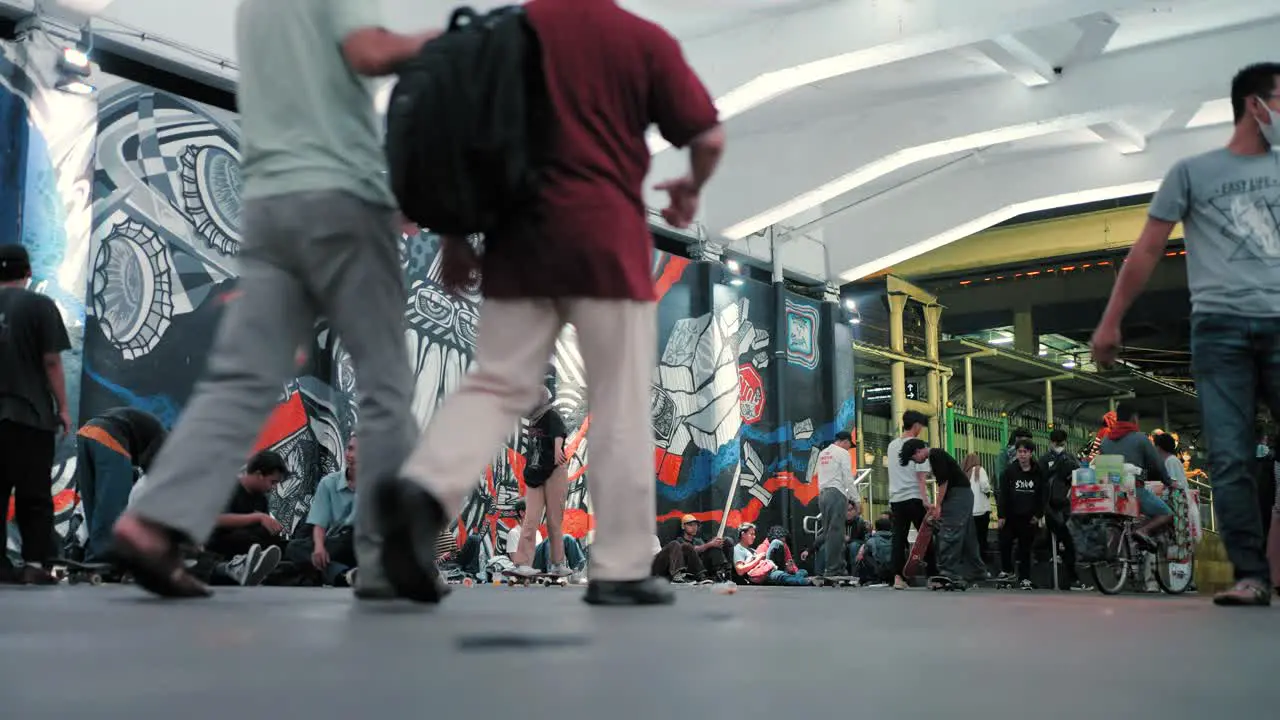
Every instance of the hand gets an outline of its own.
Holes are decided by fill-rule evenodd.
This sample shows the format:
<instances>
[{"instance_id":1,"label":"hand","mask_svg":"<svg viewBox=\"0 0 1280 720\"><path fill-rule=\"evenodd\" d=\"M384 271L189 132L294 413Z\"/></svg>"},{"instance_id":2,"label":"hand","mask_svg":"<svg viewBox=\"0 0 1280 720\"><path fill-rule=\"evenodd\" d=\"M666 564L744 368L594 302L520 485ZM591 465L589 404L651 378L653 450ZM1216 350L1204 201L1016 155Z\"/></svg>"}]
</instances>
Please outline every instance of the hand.
<instances>
[{"instance_id":1,"label":"hand","mask_svg":"<svg viewBox=\"0 0 1280 720\"><path fill-rule=\"evenodd\" d=\"M555 451L555 461L557 465L563 465L567 463L568 458L562 446Z\"/></svg>"},{"instance_id":2,"label":"hand","mask_svg":"<svg viewBox=\"0 0 1280 720\"><path fill-rule=\"evenodd\" d=\"M864 558L866 549L864 545L858 552L855 559L855 562L862 562Z\"/></svg>"},{"instance_id":3,"label":"hand","mask_svg":"<svg viewBox=\"0 0 1280 720\"><path fill-rule=\"evenodd\" d=\"M67 409L61 409L59 412L59 419L60 429L63 434L69 434L73 426Z\"/></svg>"},{"instance_id":4,"label":"hand","mask_svg":"<svg viewBox=\"0 0 1280 720\"><path fill-rule=\"evenodd\" d=\"M662 216L669 225L679 228L686 228L691 224L698 211L700 190L692 177L688 175L668 180L655 185L654 189L666 192L669 196L669 205L661 211Z\"/></svg>"},{"instance_id":5,"label":"hand","mask_svg":"<svg viewBox=\"0 0 1280 720\"><path fill-rule=\"evenodd\" d=\"M313 567L320 571L324 571L330 562L330 558L326 548L322 545L318 545L314 550L311 556L311 560Z\"/></svg>"},{"instance_id":6,"label":"hand","mask_svg":"<svg viewBox=\"0 0 1280 720\"><path fill-rule=\"evenodd\" d=\"M1101 366L1109 367L1114 363L1118 356L1122 340L1121 331L1119 325L1103 321L1097 328L1093 334L1090 343L1093 360Z\"/></svg>"},{"instance_id":7,"label":"hand","mask_svg":"<svg viewBox=\"0 0 1280 720\"><path fill-rule=\"evenodd\" d=\"M800 553L800 557L801 561L805 561L808 557L809 555L809 551L805 550Z\"/></svg>"},{"instance_id":8,"label":"hand","mask_svg":"<svg viewBox=\"0 0 1280 720\"><path fill-rule=\"evenodd\" d=\"M1002 529L1004 527L1005 521L1003 518L999 518L1001 519L998 519L998 529Z\"/></svg>"},{"instance_id":9,"label":"hand","mask_svg":"<svg viewBox=\"0 0 1280 720\"><path fill-rule=\"evenodd\" d=\"M479 256L466 238L454 236L443 236L442 241L442 256L440 268L440 284L447 293L458 295L474 290L479 281L481 265Z\"/></svg>"},{"instance_id":10,"label":"hand","mask_svg":"<svg viewBox=\"0 0 1280 720\"><path fill-rule=\"evenodd\" d=\"M256 518L259 523L273 535L277 535L281 533L283 529L283 525L269 514L263 513L258 513Z\"/></svg>"},{"instance_id":11,"label":"hand","mask_svg":"<svg viewBox=\"0 0 1280 720\"><path fill-rule=\"evenodd\" d=\"M708 544L716 548L721 548L724 544L725 540L721 537L716 537L711 540Z\"/></svg>"}]
</instances>

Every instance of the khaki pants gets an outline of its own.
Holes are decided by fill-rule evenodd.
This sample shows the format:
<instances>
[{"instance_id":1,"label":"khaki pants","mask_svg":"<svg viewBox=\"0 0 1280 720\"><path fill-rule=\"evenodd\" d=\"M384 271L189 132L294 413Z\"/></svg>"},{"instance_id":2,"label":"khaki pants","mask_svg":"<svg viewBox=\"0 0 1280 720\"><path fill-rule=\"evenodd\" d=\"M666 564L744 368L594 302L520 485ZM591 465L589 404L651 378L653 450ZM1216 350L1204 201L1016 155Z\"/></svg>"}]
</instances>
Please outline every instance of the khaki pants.
<instances>
[{"instance_id":1,"label":"khaki pants","mask_svg":"<svg viewBox=\"0 0 1280 720\"><path fill-rule=\"evenodd\" d=\"M588 403L591 414L590 437L590 491L598 530L592 548L589 574L594 581L638 580L649 576L656 501L652 462L653 447L649 405L652 376L657 354L655 304L650 302L586 299L485 300L481 307L475 366L437 411L402 473L431 492L452 517L475 487L482 472L509 435L515 422L539 403L542 384L557 336L565 324L574 325L588 380Z\"/></svg>"}]
</instances>

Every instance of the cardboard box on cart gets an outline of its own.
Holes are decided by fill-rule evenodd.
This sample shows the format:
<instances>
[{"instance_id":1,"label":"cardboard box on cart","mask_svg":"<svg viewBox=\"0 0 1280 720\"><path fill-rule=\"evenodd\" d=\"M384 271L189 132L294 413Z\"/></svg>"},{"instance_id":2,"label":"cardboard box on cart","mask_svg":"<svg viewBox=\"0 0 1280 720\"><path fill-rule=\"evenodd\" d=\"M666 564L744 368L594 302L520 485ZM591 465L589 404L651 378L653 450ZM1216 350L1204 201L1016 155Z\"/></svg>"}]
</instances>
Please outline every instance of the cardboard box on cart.
<instances>
[{"instance_id":1,"label":"cardboard box on cart","mask_svg":"<svg viewBox=\"0 0 1280 720\"><path fill-rule=\"evenodd\" d=\"M1138 513L1136 493L1136 475L1132 466L1126 466L1121 455L1103 455L1095 457L1092 465L1074 471L1071 496L1072 514L1084 515L1104 513L1136 517Z\"/></svg>"}]
</instances>

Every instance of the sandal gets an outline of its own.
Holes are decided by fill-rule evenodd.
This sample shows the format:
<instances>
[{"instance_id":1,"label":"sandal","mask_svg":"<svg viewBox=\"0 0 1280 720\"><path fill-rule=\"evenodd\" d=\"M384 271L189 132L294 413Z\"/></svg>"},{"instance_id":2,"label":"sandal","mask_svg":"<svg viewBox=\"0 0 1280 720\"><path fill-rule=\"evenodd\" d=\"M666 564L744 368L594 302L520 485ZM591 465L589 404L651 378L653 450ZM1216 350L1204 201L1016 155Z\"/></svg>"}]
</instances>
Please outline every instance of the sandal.
<instances>
[{"instance_id":1,"label":"sandal","mask_svg":"<svg viewBox=\"0 0 1280 720\"><path fill-rule=\"evenodd\" d=\"M170 537L169 550L159 555L146 553L139 549L130 541L117 536L112 547L115 564L132 575L134 582L155 595L170 598L210 597L212 593L209 587L188 572L184 564L176 542Z\"/></svg>"},{"instance_id":2,"label":"sandal","mask_svg":"<svg viewBox=\"0 0 1280 720\"><path fill-rule=\"evenodd\" d=\"M1269 606L1271 602L1271 593L1264 583L1255 579L1248 578L1237 581L1233 587L1214 596L1214 604L1221 606Z\"/></svg>"}]
</instances>

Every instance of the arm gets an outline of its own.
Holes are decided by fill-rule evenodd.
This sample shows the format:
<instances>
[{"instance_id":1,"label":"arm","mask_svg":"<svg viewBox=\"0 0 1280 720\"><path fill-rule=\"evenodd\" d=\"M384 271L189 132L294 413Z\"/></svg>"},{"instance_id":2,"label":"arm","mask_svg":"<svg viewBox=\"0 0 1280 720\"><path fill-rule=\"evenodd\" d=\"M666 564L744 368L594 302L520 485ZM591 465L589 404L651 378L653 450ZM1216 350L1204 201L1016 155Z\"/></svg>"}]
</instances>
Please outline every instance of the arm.
<instances>
[{"instance_id":1,"label":"arm","mask_svg":"<svg viewBox=\"0 0 1280 720\"><path fill-rule=\"evenodd\" d=\"M43 355L43 363L49 386L57 404L57 411L64 431L71 432L70 407L67 401L65 373L61 353L70 349L70 343L64 322L56 304L48 297L40 297L40 311L38 317L39 330Z\"/></svg>"},{"instance_id":2,"label":"arm","mask_svg":"<svg viewBox=\"0 0 1280 720\"><path fill-rule=\"evenodd\" d=\"M315 550L323 550L325 547L326 532L328 528L318 525L313 525L312 530L312 537L313 545Z\"/></svg>"},{"instance_id":3,"label":"arm","mask_svg":"<svg viewBox=\"0 0 1280 720\"><path fill-rule=\"evenodd\" d=\"M926 505L929 505L929 496L927 486L927 479L931 468L927 462L922 464L917 464L917 471L916 475L920 494Z\"/></svg>"},{"instance_id":4,"label":"arm","mask_svg":"<svg viewBox=\"0 0 1280 720\"><path fill-rule=\"evenodd\" d=\"M412 35L406 35L386 30L382 25L378 4L373 2L354 2L350 0L331 0L335 38L348 65L355 72L363 76L375 77L393 74L399 66L416 56L426 42L440 35L439 30Z\"/></svg>"},{"instance_id":5,"label":"arm","mask_svg":"<svg viewBox=\"0 0 1280 720\"><path fill-rule=\"evenodd\" d=\"M44 367L49 384L57 404L59 414L69 413L69 407L66 396L65 374L62 359L58 351L44 354ZM66 427L65 431L70 431L71 427Z\"/></svg>"},{"instance_id":6,"label":"arm","mask_svg":"<svg viewBox=\"0 0 1280 720\"><path fill-rule=\"evenodd\" d=\"M724 151L726 137L722 126L718 124L695 137L690 144L690 177L695 191L700 191L713 174L719 163Z\"/></svg>"}]
</instances>

